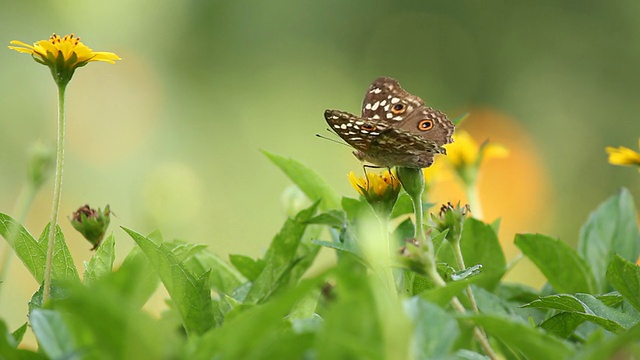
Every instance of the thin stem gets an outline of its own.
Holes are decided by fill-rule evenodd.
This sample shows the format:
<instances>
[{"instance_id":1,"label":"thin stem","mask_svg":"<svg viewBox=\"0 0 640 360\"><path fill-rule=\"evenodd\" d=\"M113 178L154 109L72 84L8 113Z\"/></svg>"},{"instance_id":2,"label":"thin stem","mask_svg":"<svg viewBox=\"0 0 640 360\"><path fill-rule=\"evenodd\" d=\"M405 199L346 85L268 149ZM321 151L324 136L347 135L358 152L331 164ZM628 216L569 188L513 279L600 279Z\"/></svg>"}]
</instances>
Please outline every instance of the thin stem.
<instances>
[{"instance_id":1,"label":"thin stem","mask_svg":"<svg viewBox=\"0 0 640 360\"><path fill-rule=\"evenodd\" d=\"M460 239L456 239L458 240L452 242L453 252L455 257L456 263L459 269L462 270L466 269L460 245ZM479 311L475 297L472 291L471 286L467 286L466 291L472 310L476 313L480 312Z\"/></svg>"},{"instance_id":2,"label":"thin stem","mask_svg":"<svg viewBox=\"0 0 640 360\"><path fill-rule=\"evenodd\" d=\"M480 327L476 326L473 328L474 335L489 358L493 360L497 360L498 358L491 346L486 335ZM441 287L446 285L446 282L442 278L437 271L433 271L434 270L427 269L427 273L436 286ZM464 314L466 310L458 298L454 296L450 302L455 311L459 313ZM432 267L435 270L435 266Z\"/></svg>"},{"instance_id":3,"label":"thin stem","mask_svg":"<svg viewBox=\"0 0 640 360\"><path fill-rule=\"evenodd\" d=\"M49 299L50 295L51 280L53 260L54 241L61 198L64 154L65 128L65 95L66 85L58 85L58 133L57 140L56 163L52 209L49 228L48 241L44 279L43 303Z\"/></svg>"},{"instance_id":4,"label":"thin stem","mask_svg":"<svg viewBox=\"0 0 640 360\"><path fill-rule=\"evenodd\" d=\"M392 271L392 257L393 253L388 228L388 217L386 217L379 215L378 218L380 224L380 228L384 239L384 243L388 245L385 248L384 259L384 263L382 267L383 272L384 280L389 292L393 296L397 298L397 288L395 280Z\"/></svg>"},{"instance_id":5,"label":"thin stem","mask_svg":"<svg viewBox=\"0 0 640 360\"><path fill-rule=\"evenodd\" d=\"M469 205L474 218L482 220L484 218L483 211L476 184L466 186L466 193L468 200Z\"/></svg>"}]
</instances>

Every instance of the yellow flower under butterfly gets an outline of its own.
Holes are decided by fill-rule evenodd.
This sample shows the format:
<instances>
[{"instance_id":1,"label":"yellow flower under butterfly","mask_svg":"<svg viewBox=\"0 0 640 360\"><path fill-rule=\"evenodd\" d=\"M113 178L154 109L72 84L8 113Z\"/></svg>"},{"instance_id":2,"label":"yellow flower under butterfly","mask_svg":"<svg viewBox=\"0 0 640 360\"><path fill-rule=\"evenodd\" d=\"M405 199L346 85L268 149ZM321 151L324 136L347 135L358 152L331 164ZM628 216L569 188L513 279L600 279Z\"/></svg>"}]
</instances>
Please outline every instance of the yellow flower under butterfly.
<instances>
[{"instance_id":1,"label":"yellow flower under butterfly","mask_svg":"<svg viewBox=\"0 0 640 360\"><path fill-rule=\"evenodd\" d=\"M617 148L611 147L606 147L606 151L609 155L608 162L614 165L629 166L637 165L640 172L640 153L626 147L621 146ZM638 142L638 146L640 149L640 138Z\"/></svg>"},{"instance_id":2,"label":"yellow flower under butterfly","mask_svg":"<svg viewBox=\"0 0 640 360\"><path fill-rule=\"evenodd\" d=\"M388 171L385 171L380 173L366 172L366 177L357 177L353 171L348 174L349 180L353 188L361 194L374 209L376 212L389 214L398 197L401 187L401 185L396 174Z\"/></svg>"},{"instance_id":3,"label":"yellow flower under butterfly","mask_svg":"<svg viewBox=\"0 0 640 360\"><path fill-rule=\"evenodd\" d=\"M71 79L76 68L84 66L90 62L96 61L114 64L116 60L122 60L119 56L111 52L96 52L82 43L79 38L73 34L62 37L54 33L48 40L42 40L38 41L32 46L23 42L14 40L9 43L18 46L9 46L10 49L23 53L31 54L34 60L39 63L49 67L56 83L61 86L65 86Z\"/></svg>"}]
</instances>

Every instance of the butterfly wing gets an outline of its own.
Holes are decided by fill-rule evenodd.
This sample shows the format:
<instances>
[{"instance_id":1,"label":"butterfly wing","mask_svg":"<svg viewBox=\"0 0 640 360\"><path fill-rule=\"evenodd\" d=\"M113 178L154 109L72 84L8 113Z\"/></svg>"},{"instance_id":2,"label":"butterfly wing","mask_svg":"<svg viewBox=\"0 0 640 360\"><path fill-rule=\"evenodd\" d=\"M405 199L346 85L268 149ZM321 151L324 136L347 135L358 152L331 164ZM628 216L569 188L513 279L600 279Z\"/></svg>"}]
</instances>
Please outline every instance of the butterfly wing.
<instances>
[{"instance_id":1,"label":"butterfly wing","mask_svg":"<svg viewBox=\"0 0 640 360\"><path fill-rule=\"evenodd\" d=\"M346 142L357 150L366 152L373 141L383 130L387 128L387 125L370 119L365 119L343 111L337 110L326 110L324 114L326 120L332 130Z\"/></svg>"}]
</instances>

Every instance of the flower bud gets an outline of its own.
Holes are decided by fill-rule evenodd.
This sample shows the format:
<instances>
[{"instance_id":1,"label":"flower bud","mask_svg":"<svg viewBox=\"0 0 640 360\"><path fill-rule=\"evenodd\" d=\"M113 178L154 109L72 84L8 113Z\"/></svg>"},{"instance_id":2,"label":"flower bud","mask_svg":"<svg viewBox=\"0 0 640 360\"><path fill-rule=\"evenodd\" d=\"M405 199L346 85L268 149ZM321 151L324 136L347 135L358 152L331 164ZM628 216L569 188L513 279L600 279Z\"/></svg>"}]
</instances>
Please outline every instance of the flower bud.
<instances>
[{"instance_id":1,"label":"flower bud","mask_svg":"<svg viewBox=\"0 0 640 360\"><path fill-rule=\"evenodd\" d=\"M442 232L448 229L449 230L446 236L448 241L459 241L461 237L463 226L467 216L470 211L468 204L461 207L459 201L455 207L449 202L447 204L443 204L438 215L431 214L431 218L435 228L440 232Z\"/></svg>"},{"instance_id":2,"label":"flower bud","mask_svg":"<svg viewBox=\"0 0 640 360\"><path fill-rule=\"evenodd\" d=\"M88 205L84 205L74 212L70 220L73 227L82 234L85 239L90 242L94 247L90 250L95 250L100 244L105 234L110 222L110 216L111 212L108 204L105 208L104 211L92 209Z\"/></svg>"}]
</instances>

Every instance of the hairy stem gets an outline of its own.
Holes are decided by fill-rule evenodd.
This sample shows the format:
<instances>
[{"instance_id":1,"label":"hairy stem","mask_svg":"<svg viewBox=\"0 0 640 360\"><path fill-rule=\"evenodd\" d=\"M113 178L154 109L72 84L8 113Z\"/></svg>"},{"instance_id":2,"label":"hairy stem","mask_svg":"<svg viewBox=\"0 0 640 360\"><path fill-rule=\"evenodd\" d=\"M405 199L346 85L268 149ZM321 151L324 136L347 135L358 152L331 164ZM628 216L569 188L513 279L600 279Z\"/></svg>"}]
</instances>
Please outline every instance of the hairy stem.
<instances>
[{"instance_id":1,"label":"hairy stem","mask_svg":"<svg viewBox=\"0 0 640 360\"><path fill-rule=\"evenodd\" d=\"M54 242L61 199L64 155L65 129L65 95L66 85L58 85L58 132L57 139L56 162L53 199L51 215L49 227L48 240L44 280L43 303L47 301L50 297L51 278L52 274Z\"/></svg>"}]
</instances>

